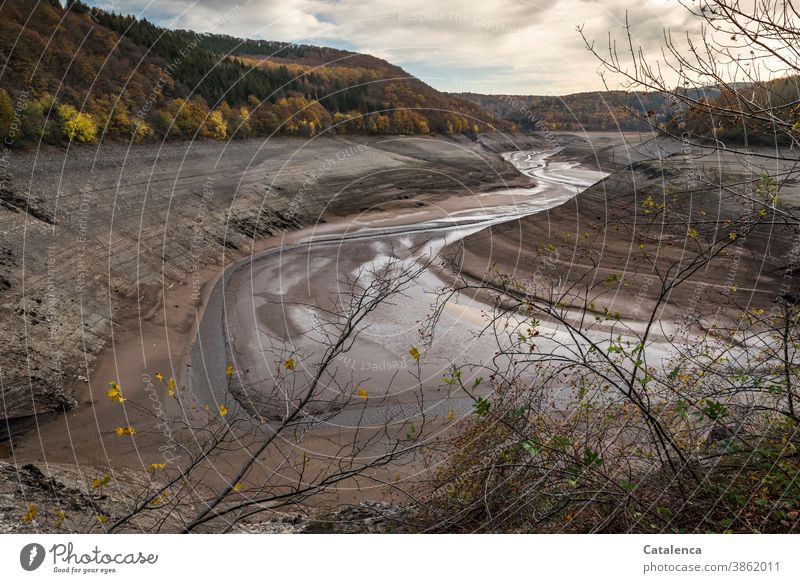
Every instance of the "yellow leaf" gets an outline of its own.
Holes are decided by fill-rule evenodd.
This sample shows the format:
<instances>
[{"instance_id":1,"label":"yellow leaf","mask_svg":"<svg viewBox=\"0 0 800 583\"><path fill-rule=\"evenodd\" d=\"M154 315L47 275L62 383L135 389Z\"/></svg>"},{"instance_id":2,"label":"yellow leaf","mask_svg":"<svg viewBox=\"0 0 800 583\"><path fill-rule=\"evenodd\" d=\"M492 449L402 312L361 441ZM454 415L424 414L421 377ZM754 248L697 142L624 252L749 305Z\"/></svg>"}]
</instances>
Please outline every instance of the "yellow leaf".
<instances>
[{"instance_id":1,"label":"yellow leaf","mask_svg":"<svg viewBox=\"0 0 800 583\"><path fill-rule=\"evenodd\" d=\"M228 409L224 404L220 404L219 407L219 412L222 417L226 416L227 415L229 410Z\"/></svg>"},{"instance_id":2,"label":"yellow leaf","mask_svg":"<svg viewBox=\"0 0 800 583\"><path fill-rule=\"evenodd\" d=\"M107 474L101 479L94 479L90 482L93 488L99 488L104 485L108 484L111 480L111 476Z\"/></svg>"},{"instance_id":3,"label":"yellow leaf","mask_svg":"<svg viewBox=\"0 0 800 583\"><path fill-rule=\"evenodd\" d=\"M365 401L369 399L368 394L366 390L362 388L358 388L358 396Z\"/></svg>"},{"instance_id":4,"label":"yellow leaf","mask_svg":"<svg viewBox=\"0 0 800 583\"><path fill-rule=\"evenodd\" d=\"M233 370L234 370L232 365L228 365L226 369L226 376L229 378L231 378L233 374Z\"/></svg>"},{"instance_id":5,"label":"yellow leaf","mask_svg":"<svg viewBox=\"0 0 800 583\"><path fill-rule=\"evenodd\" d=\"M165 463L152 463L148 466L148 470L154 471L155 470L161 470L165 469L166 465Z\"/></svg>"},{"instance_id":6,"label":"yellow leaf","mask_svg":"<svg viewBox=\"0 0 800 583\"><path fill-rule=\"evenodd\" d=\"M294 370L295 368L295 363L294 359L290 357L285 361L284 366L287 370Z\"/></svg>"},{"instance_id":7,"label":"yellow leaf","mask_svg":"<svg viewBox=\"0 0 800 583\"><path fill-rule=\"evenodd\" d=\"M131 426L126 426L128 427L118 427L114 430L118 436L130 435L134 435L136 434L136 430Z\"/></svg>"},{"instance_id":8,"label":"yellow leaf","mask_svg":"<svg viewBox=\"0 0 800 583\"><path fill-rule=\"evenodd\" d=\"M152 499L149 503L150 505L155 506L165 503L169 500L170 492L169 490L165 490L157 496Z\"/></svg>"},{"instance_id":9,"label":"yellow leaf","mask_svg":"<svg viewBox=\"0 0 800 583\"><path fill-rule=\"evenodd\" d=\"M155 375L156 378L161 382L163 382L163 374L159 372L158 371Z\"/></svg>"},{"instance_id":10,"label":"yellow leaf","mask_svg":"<svg viewBox=\"0 0 800 583\"><path fill-rule=\"evenodd\" d=\"M242 486L241 482L237 482L233 487L234 490L238 492L239 491L240 491Z\"/></svg>"},{"instance_id":11,"label":"yellow leaf","mask_svg":"<svg viewBox=\"0 0 800 583\"><path fill-rule=\"evenodd\" d=\"M22 522L32 522L36 517L38 513L38 509L36 505L32 504L28 504L28 511L22 518Z\"/></svg>"},{"instance_id":12,"label":"yellow leaf","mask_svg":"<svg viewBox=\"0 0 800 583\"><path fill-rule=\"evenodd\" d=\"M452 408L450 408L449 411L448 417L448 421L453 419L454 417L454 412Z\"/></svg>"},{"instance_id":13,"label":"yellow leaf","mask_svg":"<svg viewBox=\"0 0 800 583\"><path fill-rule=\"evenodd\" d=\"M101 524L105 524L107 520L107 518L105 515L101 514L100 513L97 517L99 523Z\"/></svg>"},{"instance_id":14,"label":"yellow leaf","mask_svg":"<svg viewBox=\"0 0 800 583\"><path fill-rule=\"evenodd\" d=\"M62 510L58 510L54 512L57 519L57 520L55 524L56 527L60 526L64 521L66 519L66 515L64 511Z\"/></svg>"},{"instance_id":15,"label":"yellow leaf","mask_svg":"<svg viewBox=\"0 0 800 583\"><path fill-rule=\"evenodd\" d=\"M111 388L107 392L107 396L111 401L122 403L126 400L123 396L119 384L115 382L111 382Z\"/></svg>"},{"instance_id":16,"label":"yellow leaf","mask_svg":"<svg viewBox=\"0 0 800 583\"><path fill-rule=\"evenodd\" d=\"M698 231L694 227L690 227L688 231L688 235L690 238L694 238L698 236Z\"/></svg>"},{"instance_id":17,"label":"yellow leaf","mask_svg":"<svg viewBox=\"0 0 800 583\"><path fill-rule=\"evenodd\" d=\"M175 397L175 392L176 384L173 378L170 378L168 385L168 395L171 397Z\"/></svg>"},{"instance_id":18,"label":"yellow leaf","mask_svg":"<svg viewBox=\"0 0 800 583\"><path fill-rule=\"evenodd\" d=\"M419 362L420 358L420 353L417 347L416 346L412 346L409 351L410 356L416 361Z\"/></svg>"}]
</instances>

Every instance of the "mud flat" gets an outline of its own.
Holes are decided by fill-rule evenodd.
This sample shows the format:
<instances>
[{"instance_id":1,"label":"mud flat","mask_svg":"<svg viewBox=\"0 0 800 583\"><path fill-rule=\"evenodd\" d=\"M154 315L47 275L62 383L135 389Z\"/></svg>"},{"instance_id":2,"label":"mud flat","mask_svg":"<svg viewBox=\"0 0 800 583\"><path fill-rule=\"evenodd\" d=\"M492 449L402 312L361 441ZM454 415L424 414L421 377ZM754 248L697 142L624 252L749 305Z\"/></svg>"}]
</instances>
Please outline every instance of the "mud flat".
<instances>
[{"instance_id":1,"label":"mud flat","mask_svg":"<svg viewBox=\"0 0 800 583\"><path fill-rule=\"evenodd\" d=\"M363 222L395 212L428 212L437 200L456 206L455 197L531 184L497 153L542 143L537 137L484 135L476 137L324 137L308 140L286 138L218 143L207 141L124 147L117 144L15 153L5 171L0 209L0 283L3 287L0 369L2 377L3 435L37 429L14 443L16 454L22 458L106 463L108 458L100 442L125 420L104 396L110 381L117 379L132 396L148 397L147 376L159 371L184 383L184 363L207 295L223 266L262 250L291 242L291 233L311 223L330 228L355 213Z\"/></svg>"}]
</instances>

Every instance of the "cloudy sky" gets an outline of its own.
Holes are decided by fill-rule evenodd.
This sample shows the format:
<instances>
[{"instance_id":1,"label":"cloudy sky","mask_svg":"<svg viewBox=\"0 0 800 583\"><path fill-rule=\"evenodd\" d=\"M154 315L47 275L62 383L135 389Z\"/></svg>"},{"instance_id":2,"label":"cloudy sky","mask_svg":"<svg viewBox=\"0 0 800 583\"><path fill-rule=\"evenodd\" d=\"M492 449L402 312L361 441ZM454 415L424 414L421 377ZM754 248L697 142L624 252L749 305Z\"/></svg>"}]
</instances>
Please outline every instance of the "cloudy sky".
<instances>
[{"instance_id":1,"label":"cloudy sky","mask_svg":"<svg viewBox=\"0 0 800 583\"><path fill-rule=\"evenodd\" d=\"M575 27L582 24L587 35L606 47L609 33L621 39L626 11L638 41L648 50L657 50L665 27L676 33L697 30L698 22L675 0L291 0L95 0L89 3L117 12L136 14L164 26L256 38L331 46L375 55L398 65L441 90L556 95L602 88L595 59L588 53Z\"/></svg>"}]
</instances>

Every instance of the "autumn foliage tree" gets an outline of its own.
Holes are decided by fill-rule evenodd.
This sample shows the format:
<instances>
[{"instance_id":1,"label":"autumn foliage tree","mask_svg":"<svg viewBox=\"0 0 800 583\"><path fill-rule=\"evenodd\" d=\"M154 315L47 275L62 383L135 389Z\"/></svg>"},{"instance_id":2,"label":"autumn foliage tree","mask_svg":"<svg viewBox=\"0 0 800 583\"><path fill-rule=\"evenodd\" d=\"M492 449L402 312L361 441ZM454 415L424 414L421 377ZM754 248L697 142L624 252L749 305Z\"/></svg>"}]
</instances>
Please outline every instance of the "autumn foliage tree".
<instances>
[{"instance_id":1,"label":"autumn foliage tree","mask_svg":"<svg viewBox=\"0 0 800 583\"><path fill-rule=\"evenodd\" d=\"M83 143L92 142L97 138L97 126L94 119L91 114L77 111L73 106L66 104L61 104L58 109L58 113L61 120L61 127L64 138L71 142Z\"/></svg>"}]
</instances>

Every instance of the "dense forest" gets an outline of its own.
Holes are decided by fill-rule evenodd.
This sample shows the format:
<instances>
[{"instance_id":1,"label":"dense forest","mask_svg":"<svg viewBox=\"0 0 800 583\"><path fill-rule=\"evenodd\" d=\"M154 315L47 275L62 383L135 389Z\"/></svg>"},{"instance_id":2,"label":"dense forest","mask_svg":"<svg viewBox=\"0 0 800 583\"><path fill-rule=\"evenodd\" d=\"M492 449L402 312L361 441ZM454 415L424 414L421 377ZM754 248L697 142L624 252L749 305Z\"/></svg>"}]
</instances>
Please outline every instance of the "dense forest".
<instances>
[{"instance_id":1,"label":"dense forest","mask_svg":"<svg viewBox=\"0 0 800 583\"><path fill-rule=\"evenodd\" d=\"M790 127L800 131L800 78L787 77L756 85L745 83L731 84L725 87L707 87L689 90L680 101L661 92L634 92L616 91L580 93L558 97L542 96L490 95L460 93L455 95L472 103L524 130L531 131L634 131L658 129L676 136L687 132L695 139L716 141L729 144L773 145L777 142L788 146L792 139L791 132L784 131ZM724 115L725 111L736 112L743 108L770 113L746 117L734 114Z\"/></svg>"},{"instance_id":2,"label":"dense forest","mask_svg":"<svg viewBox=\"0 0 800 583\"><path fill-rule=\"evenodd\" d=\"M673 134L687 132L691 135L727 144L773 145L797 145L797 134L800 130L800 77L784 77L759 84L726 87L715 95L698 97L690 102L683 114L670 119L665 129ZM742 115L742 110L750 115Z\"/></svg>"},{"instance_id":3,"label":"dense forest","mask_svg":"<svg viewBox=\"0 0 800 583\"><path fill-rule=\"evenodd\" d=\"M473 103L439 92L395 66L371 56L335 49L164 29L144 19L106 12L73 0L66 9L56 0L32 3L25 0L6 0L0 22L0 137L16 148L30 143L93 142L101 140L139 141L170 138L240 138L278 134L311 136L321 132L391 134L460 133L477 132L494 127L509 129L511 125L483 111Z\"/></svg>"},{"instance_id":4,"label":"dense forest","mask_svg":"<svg viewBox=\"0 0 800 583\"><path fill-rule=\"evenodd\" d=\"M524 130L544 131L548 130L577 131L633 131L647 129L653 123L657 125L665 122L670 116L668 104L663 94L637 92L612 91L608 92L588 92L557 97L551 96L486 95L471 93L460 93L455 96L472 102L489 112L510 122Z\"/></svg>"}]
</instances>

